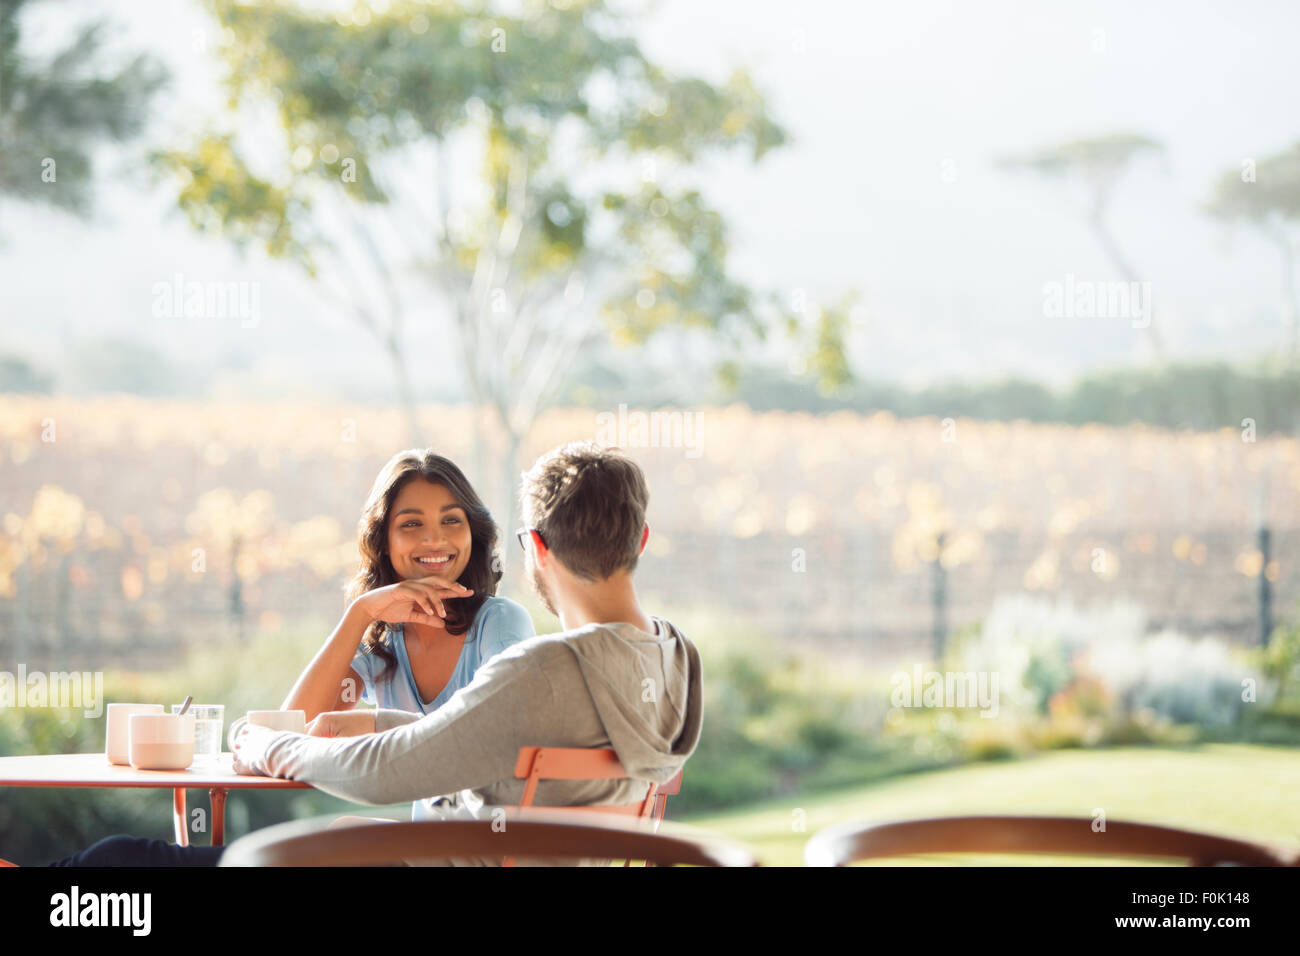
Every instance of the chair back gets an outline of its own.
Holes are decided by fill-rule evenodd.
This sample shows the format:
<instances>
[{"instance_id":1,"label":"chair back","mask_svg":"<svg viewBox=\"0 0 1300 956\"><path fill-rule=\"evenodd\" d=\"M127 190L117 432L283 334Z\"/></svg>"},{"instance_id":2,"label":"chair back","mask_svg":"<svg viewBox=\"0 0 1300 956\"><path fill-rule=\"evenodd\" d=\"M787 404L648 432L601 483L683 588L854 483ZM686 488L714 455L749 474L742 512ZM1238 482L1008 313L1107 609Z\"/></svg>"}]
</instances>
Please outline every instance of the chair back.
<instances>
[{"instance_id":1,"label":"chair back","mask_svg":"<svg viewBox=\"0 0 1300 956\"><path fill-rule=\"evenodd\" d=\"M656 825L663 820L666 809L667 796L679 794L684 771L680 771L669 781L658 788L655 797L655 805L653 813Z\"/></svg>"},{"instance_id":2,"label":"chair back","mask_svg":"<svg viewBox=\"0 0 1300 956\"><path fill-rule=\"evenodd\" d=\"M843 866L863 860L922 854L1061 854L1079 856L1182 859L1194 866L1229 864L1276 866L1294 864L1295 852L1254 842L1163 826L1108 820L1103 830L1094 830L1094 818L1011 816L969 816L871 824L852 822L830 827L815 834L805 845L805 863L810 866Z\"/></svg>"},{"instance_id":3,"label":"chair back","mask_svg":"<svg viewBox=\"0 0 1300 956\"><path fill-rule=\"evenodd\" d=\"M533 806L538 783L543 779L562 780L616 779L629 777L613 749L524 746L520 748L515 769L515 777L526 781L520 807ZM658 785L651 781L645 798L626 804L585 806L580 809L645 818L651 817Z\"/></svg>"},{"instance_id":4,"label":"chair back","mask_svg":"<svg viewBox=\"0 0 1300 956\"><path fill-rule=\"evenodd\" d=\"M515 769L515 777L526 781L520 807L532 807L539 781L544 779L561 780L620 779L628 778L627 772L612 749L525 746L520 748ZM592 805L547 808L562 811L579 811L612 814L657 822L653 815L656 805L657 784L652 781L644 798L628 804ZM514 866L514 857L507 857L503 865ZM629 857L624 866L631 865Z\"/></svg>"},{"instance_id":5,"label":"chair back","mask_svg":"<svg viewBox=\"0 0 1300 956\"><path fill-rule=\"evenodd\" d=\"M651 832L639 821L604 815L571 811L560 813L554 808L506 809L506 826L500 827L497 820L445 820L395 823L383 826L365 824L328 828L329 818L290 822L258 830L231 843L222 855L220 866L360 866L389 864L401 861L513 856L574 860L617 858L644 859L662 865L727 866L759 866L751 849L722 837L679 824L668 824L660 833Z\"/></svg>"}]
</instances>

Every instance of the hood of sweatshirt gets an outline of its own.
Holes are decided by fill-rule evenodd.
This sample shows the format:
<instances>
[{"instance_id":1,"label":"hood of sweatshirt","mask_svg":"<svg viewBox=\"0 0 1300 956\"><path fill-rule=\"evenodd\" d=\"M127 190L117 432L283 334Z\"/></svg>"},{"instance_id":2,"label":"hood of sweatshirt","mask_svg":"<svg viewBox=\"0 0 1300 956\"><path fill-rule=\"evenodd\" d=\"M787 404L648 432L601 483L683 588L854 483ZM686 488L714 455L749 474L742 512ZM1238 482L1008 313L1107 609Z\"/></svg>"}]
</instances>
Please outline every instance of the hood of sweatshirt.
<instances>
[{"instance_id":1,"label":"hood of sweatshirt","mask_svg":"<svg viewBox=\"0 0 1300 956\"><path fill-rule=\"evenodd\" d=\"M629 623L595 624L578 629L564 642L574 653L596 709L613 747L629 776L666 784L682 767L699 742L702 726L702 676L699 652L690 640L665 619L653 618L658 634L650 635Z\"/></svg>"}]
</instances>

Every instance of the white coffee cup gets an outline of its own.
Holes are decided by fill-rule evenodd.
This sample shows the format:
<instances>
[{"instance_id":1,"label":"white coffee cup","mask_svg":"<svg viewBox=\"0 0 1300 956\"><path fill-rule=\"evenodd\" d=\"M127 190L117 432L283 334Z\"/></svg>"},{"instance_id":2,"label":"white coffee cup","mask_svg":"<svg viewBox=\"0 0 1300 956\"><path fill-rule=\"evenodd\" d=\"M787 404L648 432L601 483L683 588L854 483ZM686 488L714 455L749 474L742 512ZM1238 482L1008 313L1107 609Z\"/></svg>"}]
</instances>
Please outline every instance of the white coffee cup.
<instances>
[{"instance_id":1,"label":"white coffee cup","mask_svg":"<svg viewBox=\"0 0 1300 956\"><path fill-rule=\"evenodd\" d=\"M129 717L134 714L161 714L165 711L162 704L130 703L108 703L107 708L107 721L105 753L110 764L125 765L129 764Z\"/></svg>"},{"instance_id":2,"label":"white coffee cup","mask_svg":"<svg viewBox=\"0 0 1300 956\"><path fill-rule=\"evenodd\" d=\"M129 763L137 770L184 770L192 764L194 757L195 733L195 717L191 714L134 714L129 717Z\"/></svg>"},{"instance_id":3,"label":"white coffee cup","mask_svg":"<svg viewBox=\"0 0 1300 956\"><path fill-rule=\"evenodd\" d=\"M231 723L227 738L228 745L233 752L236 735L244 723L276 730L283 730L299 733L306 733L306 719L304 710L249 710L245 716L238 718Z\"/></svg>"}]
</instances>

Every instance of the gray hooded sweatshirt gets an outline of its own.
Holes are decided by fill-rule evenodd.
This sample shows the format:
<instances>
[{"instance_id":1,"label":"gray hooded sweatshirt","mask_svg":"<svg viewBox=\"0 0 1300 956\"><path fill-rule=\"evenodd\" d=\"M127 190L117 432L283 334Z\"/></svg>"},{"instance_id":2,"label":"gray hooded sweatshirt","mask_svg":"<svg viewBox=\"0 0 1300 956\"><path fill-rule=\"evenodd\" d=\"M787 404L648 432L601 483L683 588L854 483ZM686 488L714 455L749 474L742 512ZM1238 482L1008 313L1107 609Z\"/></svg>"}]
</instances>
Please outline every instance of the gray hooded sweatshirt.
<instances>
[{"instance_id":1,"label":"gray hooded sweatshirt","mask_svg":"<svg viewBox=\"0 0 1300 956\"><path fill-rule=\"evenodd\" d=\"M387 708L376 710L376 733L344 738L320 738L283 731L249 733L241 747L241 761L257 773L303 781L326 793L371 806L414 801L412 819L484 818L489 807L519 805L526 782L513 776L520 748L526 746L613 748L630 779L539 782L533 803L537 806L626 804L644 798L650 781L666 783L680 770L699 742L702 724L702 677L698 650L668 621L656 617L653 636L628 623L592 624L564 633L534 637L511 646L480 667L473 680L436 711L425 716ZM499 858L454 863L500 864Z\"/></svg>"}]
</instances>

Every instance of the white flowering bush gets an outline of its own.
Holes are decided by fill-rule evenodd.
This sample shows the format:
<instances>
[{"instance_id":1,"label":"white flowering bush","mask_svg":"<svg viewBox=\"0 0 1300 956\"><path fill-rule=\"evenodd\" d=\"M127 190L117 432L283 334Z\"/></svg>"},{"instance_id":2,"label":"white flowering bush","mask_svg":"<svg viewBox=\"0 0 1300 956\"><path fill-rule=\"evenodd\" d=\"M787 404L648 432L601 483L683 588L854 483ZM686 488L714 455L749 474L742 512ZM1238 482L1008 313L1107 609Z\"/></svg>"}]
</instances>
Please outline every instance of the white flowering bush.
<instances>
[{"instance_id":1,"label":"white flowering bush","mask_svg":"<svg viewBox=\"0 0 1300 956\"><path fill-rule=\"evenodd\" d=\"M1050 713L1053 703L1087 688L1093 698L1101 698L1112 717L1155 716L1179 723L1220 726L1234 722L1243 708L1243 682L1258 675L1222 641L1211 637L1195 639L1171 630L1148 635L1145 616L1140 607L1128 601L1083 610L1066 601L1055 602L1021 594L998 599L979 631L963 644L951 666L964 670L997 672L1002 708L1025 718ZM1269 695L1268 686L1256 688L1261 697Z\"/></svg>"},{"instance_id":2,"label":"white flowering bush","mask_svg":"<svg viewBox=\"0 0 1300 956\"><path fill-rule=\"evenodd\" d=\"M1248 682L1254 683L1261 697L1271 697L1269 685L1259 686L1258 674L1239 660L1224 642L1210 637L1195 639L1171 630L1165 630L1144 638L1133 647L1123 648L1111 643L1094 648L1087 667L1118 695L1122 710L1128 714L1148 710L1174 721L1209 726L1224 726L1235 722L1244 707L1243 692Z\"/></svg>"},{"instance_id":3,"label":"white flowering bush","mask_svg":"<svg viewBox=\"0 0 1300 956\"><path fill-rule=\"evenodd\" d=\"M1045 713L1051 698L1075 682L1081 658L1105 644L1131 648L1139 642L1145 630L1145 617L1138 605L1118 603L1108 608L1080 610L1068 602L1052 602L1026 595L1014 595L997 598L981 629L962 648L959 669L998 673L1002 707L1025 714Z\"/></svg>"}]
</instances>

